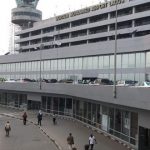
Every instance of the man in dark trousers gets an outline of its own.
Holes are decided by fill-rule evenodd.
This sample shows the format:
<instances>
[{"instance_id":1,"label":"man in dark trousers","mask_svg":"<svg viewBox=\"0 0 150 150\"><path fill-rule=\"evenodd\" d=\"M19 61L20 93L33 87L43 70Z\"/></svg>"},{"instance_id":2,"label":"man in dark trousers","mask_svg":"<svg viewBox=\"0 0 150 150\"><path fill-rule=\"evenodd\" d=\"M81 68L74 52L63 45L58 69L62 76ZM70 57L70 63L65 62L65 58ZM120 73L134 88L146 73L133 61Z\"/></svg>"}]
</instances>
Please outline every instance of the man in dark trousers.
<instances>
[{"instance_id":1,"label":"man in dark trousers","mask_svg":"<svg viewBox=\"0 0 150 150\"><path fill-rule=\"evenodd\" d=\"M92 133L89 138L89 142L90 150L93 150L94 144L96 144L96 139Z\"/></svg>"},{"instance_id":2,"label":"man in dark trousers","mask_svg":"<svg viewBox=\"0 0 150 150\"><path fill-rule=\"evenodd\" d=\"M55 126L56 122L56 116L54 112L53 117L53 123Z\"/></svg>"},{"instance_id":3,"label":"man in dark trousers","mask_svg":"<svg viewBox=\"0 0 150 150\"><path fill-rule=\"evenodd\" d=\"M25 111L22 117L23 117L23 124L26 125L27 117L27 113Z\"/></svg>"},{"instance_id":4,"label":"man in dark trousers","mask_svg":"<svg viewBox=\"0 0 150 150\"><path fill-rule=\"evenodd\" d=\"M38 125L42 126L41 125L42 118L42 114L41 110L40 110L37 116L38 121Z\"/></svg>"},{"instance_id":5,"label":"man in dark trousers","mask_svg":"<svg viewBox=\"0 0 150 150\"><path fill-rule=\"evenodd\" d=\"M69 136L67 137L67 141L69 148L69 150L72 150L74 143L74 139L71 132L70 134L69 132Z\"/></svg>"},{"instance_id":6,"label":"man in dark trousers","mask_svg":"<svg viewBox=\"0 0 150 150\"><path fill-rule=\"evenodd\" d=\"M7 121L7 123L5 125L6 136L9 137L9 132L11 131L11 127L9 121Z\"/></svg>"}]
</instances>

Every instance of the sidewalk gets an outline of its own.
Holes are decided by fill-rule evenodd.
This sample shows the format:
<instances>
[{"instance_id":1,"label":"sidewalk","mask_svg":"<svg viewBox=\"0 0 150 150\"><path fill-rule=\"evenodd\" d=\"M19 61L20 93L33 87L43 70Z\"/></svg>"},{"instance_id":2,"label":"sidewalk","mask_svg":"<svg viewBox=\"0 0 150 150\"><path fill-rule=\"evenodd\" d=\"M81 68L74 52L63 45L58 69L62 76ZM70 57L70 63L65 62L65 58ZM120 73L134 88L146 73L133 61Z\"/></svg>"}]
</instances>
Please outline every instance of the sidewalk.
<instances>
[{"instance_id":1,"label":"sidewalk","mask_svg":"<svg viewBox=\"0 0 150 150\"><path fill-rule=\"evenodd\" d=\"M124 146L114 141L109 138L104 136L99 133L93 131L83 126L81 123L70 120L58 118L56 119L57 121L57 125L53 125L52 118L52 117L45 115L43 117L42 124L41 128L53 139L60 145L63 150L68 150L68 146L66 140L67 137L69 133L73 133L72 134L74 137L75 145L77 148L77 150L84 150L84 145L87 144L88 144L88 138L91 133L93 133L97 140L97 144L94 146L94 150L128 150ZM29 111L27 112L28 116L28 120L30 120L36 122L37 122L37 113L35 112ZM21 111L20 114L17 115L17 117L22 116L22 115Z\"/></svg>"}]
</instances>

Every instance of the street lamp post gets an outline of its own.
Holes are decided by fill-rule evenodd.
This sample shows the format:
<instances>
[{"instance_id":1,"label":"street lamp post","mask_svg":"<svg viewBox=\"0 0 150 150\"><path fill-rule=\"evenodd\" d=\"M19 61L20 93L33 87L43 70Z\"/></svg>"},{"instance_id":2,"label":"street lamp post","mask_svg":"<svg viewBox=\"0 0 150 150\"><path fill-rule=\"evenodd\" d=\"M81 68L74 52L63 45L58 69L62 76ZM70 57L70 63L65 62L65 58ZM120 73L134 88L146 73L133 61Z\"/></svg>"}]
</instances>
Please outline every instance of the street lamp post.
<instances>
[{"instance_id":1,"label":"street lamp post","mask_svg":"<svg viewBox=\"0 0 150 150\"><path fill-rule=\"evenodd\" d=\"M61 42L57 41L54 42L54 43L57 47L58 45L57 49L56 53L57 52L56 56L57 62L57 81L58 79L58 49L60 45L61 47Z\"/></svg>"},{"instance_id":2,"label":"street lamp post","mask_svg":"<svg viewBox=\"0 0 150 150\"><path fill-rule=\"evenodd\" d=\"M115 17L115 44L114 57L114 78L113 91L113 97L116 98L117 98L117 94L116 83L116 71L117 57L117 53L116 55L117 51L117 17L118 13L117 8L117 4L116 2L116 6Z\"/></svg>"},{"instance_id":3,"label":"street lamp post","mask_svg":"<svg viewBox=\"0 0 150 150\"><path fill-rule=\"evenodd\" d=\"M42 43L42 39L41 42L39 49L40 49L40 55L39 53L40 57L39 60L40 58L40 90L42 90L42 51L44 47L44 44ZM51 44L54 45L60 46L61 44L61 42L57 41L53 41L55 42ZM58 49L57 51L57 70L58 72ZM48 36L43 36L46 37L54 37L54 35L46 35ZM57 73L57 74L58 74L59 73Z\"/></svg>"},{"instance_id":4,"label":"street lamp post","mask_svg":"<svg viewBox=\"0 0 150 150\"><path fill-rule=\"evenodd\" d=\"M41 65L42 61L42 50L44 47L44 43L43 45L42 40L41 38L41 43L39 48L40 50L40 55L39 53L40 57L39 60L40 58L40 80L39 78L40 82L40 91L42 88L42 63ZM46 37L53 37L53 35L46 35L48 36L43 36Z\"/></svg>"},{"instance_id":5,"label":"street lamp post","mask_svg":"<svg viewBox=\"0 0 150 150\"><path fill-rule=\"evenodd\" d=\"M40 47L40 91L42 88L42 69L41 65L42 57L42 49L44 48L44 44L41 44Z\"/></svg>"}]
</instances>

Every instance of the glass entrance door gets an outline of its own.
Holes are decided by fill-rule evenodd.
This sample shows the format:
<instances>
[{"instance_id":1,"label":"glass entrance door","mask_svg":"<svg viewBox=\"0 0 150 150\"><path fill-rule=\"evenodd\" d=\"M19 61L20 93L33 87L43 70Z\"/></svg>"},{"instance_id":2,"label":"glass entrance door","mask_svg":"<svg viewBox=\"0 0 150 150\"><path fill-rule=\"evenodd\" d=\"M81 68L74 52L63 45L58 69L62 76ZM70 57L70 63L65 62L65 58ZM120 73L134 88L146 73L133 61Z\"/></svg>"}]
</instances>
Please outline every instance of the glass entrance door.
<instances>
[{"instance_id":1,"label":"glass entrance door","mask_svg":"<svg viewBox=\"0 0 150 150\"><path fill-rule=\"evenodd\" d=\"M142 127L139 127L139 150L150 150L150 129Z\"/></svg>"},{"instance_id":2,"label":"glass entrance door","mask_svg":"<svg viewBox=\"0 0 150 150\"><path fill-rule=\"evenodd\" d=\"M38 110L41 109L41 102L36 101L28 100L28 109Z\"/></svg>"}]
</instances>

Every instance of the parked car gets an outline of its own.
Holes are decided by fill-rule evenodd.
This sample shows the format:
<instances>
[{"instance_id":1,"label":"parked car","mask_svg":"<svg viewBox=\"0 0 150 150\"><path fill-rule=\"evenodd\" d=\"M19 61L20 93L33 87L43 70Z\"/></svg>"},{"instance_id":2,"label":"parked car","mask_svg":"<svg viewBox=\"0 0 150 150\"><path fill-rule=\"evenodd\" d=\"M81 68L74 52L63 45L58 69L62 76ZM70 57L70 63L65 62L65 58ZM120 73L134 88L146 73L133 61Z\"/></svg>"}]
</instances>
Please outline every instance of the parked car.
<instances>
[{"instance_id":1,"label":"parked car","mask_svg":"<svg viewBox=\"0 0 150 150\"><path fill-rule=\"evenodd\" d=\"M112 81L106 78L97 78L94 82L93 84L96 85L112 85L114 83Z\"/></svg>"},{"instance_id":2,"label":"parked car","mask_svg":"<svg viewBox=\"0 0 150 150\"><path fill-rule=\"evenodd\" d=\"M57 83L57 79L51 79L50 78L49 83Z\"/></svg>"},{"instance_id":3,"label":"parked car","mask_svg":"<svg viewBox=\"0 0 150 150\"><path fill-rule=\"evenodd\" d=\"M36 80L27 78L21 79L25 82L36 82Z\"/></svg>"},{"instance_id":4,"label":"parked car","mask_svg":"<svg viewBox=\"0 0 150 150\"><path fill-rule=\"evenodd\" d=\"M49 83L56 83L58 81L55 79L42 79L42 82ZM38 79L38 81L39 81L39 80Z\"/></svg>"},{"instance_id":5,"label":"parked car","mask_svg":"<svg viewBox=\"0 0 150 150\"><path fill-rule=\"evenodd\" d=\"M150 81L144 81L141 86L146 87L150 87Z\"/></svg>"},{"instance_id":6,"label":"parked car","mask_svg":"<svg viewBox=\"0 0 150 150\"><path fill-rule=\"evenodd\" d=\"M51 82L47 79L42 79L42 82L49 83Z\"/></svg>"},{"instance_id":7,"label":"parked car","mask_svg":"<svg viewBox=\"0 0 150 150\"><path fill-rule=\"evenodd\" d=\"M136 86L134 85L138 82L137 81L129 80L119 80L118 82L117 80L117 85L120 86Z\"/></svg>"},{"instance_id":8,"label":"parked car","mask_svg":"<svg viewBox=\"0 0 150 150\"><path fill-rule=\"evenodd\" d=\"M78 84L82 84L82 80L78 80L77 82Z\"/></svg>"},{"instance_id":9,"label":"parked car","mask_svg":"<svg viewBox=\"0 0 150 150\"><path fill-rule=\"evenodd\" d=\"M58 83L73 83L73 80L71 79L63 79L58 81L60 82Z\"/></svg>"},{"instance_id":10,"label":"parked car","mask_svg":"<svg viewBox=\"0 0 150 150\"><path fill-rule=\"evenodd\" d=\"M12 82L10 83L15 82L17 81L14 79L8 79L10 80L6 80L5 82L10 82L8 83Z\"/></svg>"}]
</instances>

